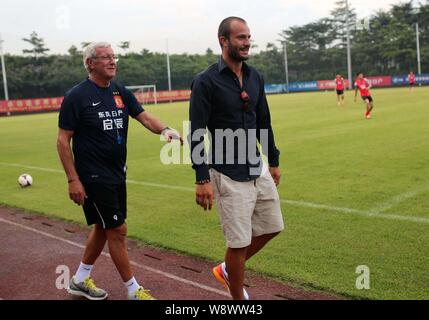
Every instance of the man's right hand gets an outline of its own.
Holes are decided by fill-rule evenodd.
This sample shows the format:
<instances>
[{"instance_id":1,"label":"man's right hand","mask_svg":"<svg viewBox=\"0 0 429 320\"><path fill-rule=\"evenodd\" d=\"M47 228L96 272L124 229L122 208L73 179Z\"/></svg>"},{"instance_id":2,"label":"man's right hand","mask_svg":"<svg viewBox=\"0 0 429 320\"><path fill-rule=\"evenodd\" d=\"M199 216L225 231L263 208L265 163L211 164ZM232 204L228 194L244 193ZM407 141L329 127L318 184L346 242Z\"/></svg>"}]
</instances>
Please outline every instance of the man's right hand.
<instances>
[{"instance_id":1,"label":"man's right hand","mask_svg":"<svg viewBox=\"0 0 429 320\"><path fill-rule=\"evenodd\" d=\"M85 200L87 197L85 190L82 184L79 179L76 179L69 183L69 195L70 199L74 201L77 205L83 205Z\"/></svg>"},{"instance_id":2,"label":"man's right hand","mask_svg":"<svg viewBox=\"0 0 429 320\"><path fill-rule=\"evenodd\" d=\"M204 184L196 186L196 203L202 207L206 211L207 209L210 210L212 209L214 198L214 194L213 187L211 182L209 182Z\"/></svg>"}]
</instances>

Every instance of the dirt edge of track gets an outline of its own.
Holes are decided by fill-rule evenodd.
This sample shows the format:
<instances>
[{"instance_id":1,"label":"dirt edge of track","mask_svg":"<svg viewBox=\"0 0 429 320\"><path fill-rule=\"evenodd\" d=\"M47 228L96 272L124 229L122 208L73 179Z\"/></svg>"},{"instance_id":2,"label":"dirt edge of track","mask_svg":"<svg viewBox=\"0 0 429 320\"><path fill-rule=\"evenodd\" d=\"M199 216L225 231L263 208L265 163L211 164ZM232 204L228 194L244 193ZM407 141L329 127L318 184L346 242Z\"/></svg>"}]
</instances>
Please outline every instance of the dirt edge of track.
<instances>
[{"instance_id":1,"label":"dirt edge of track","mask_svg":"<svg viewBox=\"0 0 429 320\"><path fill-rule=\"evenodd\" d=\"M14 233L14 238L7 237L5 231L0 238L0 255L5 263L0 264L0 280L5 286L0 291L0 298L7 300L34 299L71 299L68 294L52 286L45 296L39 294L34 296L10 292L6 283L16 283L16 279L31 272L31 276L37 276L38 272L46 275L54 285L57 275L52 268L66 262L74 268L79 263L85 242L91 228L54 217L0 204L0 224L1 228ZM168 249L153 247L137 240L128 238L128 244L130 260L134 262L133 269L137 269L138 279L144 278L147 285L158 298L164 300L222 300L229 299L222 288L212 276L211 270L215 262L205 259L191 256ZM245 284L253 300L342 300L351 298L332 293L325 292L304 286L299 286L289 283L285 283L251 271L246 271ZM100 269L96 275L99 282L116 294L110 295L110 299L124 299L123 286L106 248L103 254L106 261L102 264L97 262L96 267ZM39 261L40 269L34 268L29 268L28 260ZM12 246L16 248L5 249ZM44 259L48 255L50 259Z\"/></svg>"}]
</instances>

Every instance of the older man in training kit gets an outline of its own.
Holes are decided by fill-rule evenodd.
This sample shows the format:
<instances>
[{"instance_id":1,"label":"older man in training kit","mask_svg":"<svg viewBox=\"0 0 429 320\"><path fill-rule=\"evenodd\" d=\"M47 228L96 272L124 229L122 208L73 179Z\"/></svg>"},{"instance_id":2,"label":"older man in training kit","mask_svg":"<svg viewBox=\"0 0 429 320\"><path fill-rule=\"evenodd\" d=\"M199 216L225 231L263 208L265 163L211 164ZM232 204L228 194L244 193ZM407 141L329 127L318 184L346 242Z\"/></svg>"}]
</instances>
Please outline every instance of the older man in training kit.
<instances>
[{"instance_id":1,"label":"older man in training kit","mask_svg":"<svg viewBox=\"0 0 429 320\"><path fill-rule=\"evenodd\" d=\"M94 264L107 242L111 257L123 281L128 294L128 299L137 300L153 300L152 294L138 283L133 274L128 257L126 241L127 227L125 222L127 215L126 182L126 165L128 122L130 115L153 133L163 135L169 142L173 139L183 140L177 131L168 127L155 117L143 109L131 92L124 87L112 81L116 74L118 59L109 43L100 42L90 44L83 53L83 63L89 74L88 78L68 91L61 106L59 117L59 128L57 142L57 149L67 177L70 200L82 206L88 225L94 225L88 239L81 263L70 282L69 294L87 297L92 300L101 300L107 297L106 291L97 287L90 275Z\"/></svg>"}]
</instances>

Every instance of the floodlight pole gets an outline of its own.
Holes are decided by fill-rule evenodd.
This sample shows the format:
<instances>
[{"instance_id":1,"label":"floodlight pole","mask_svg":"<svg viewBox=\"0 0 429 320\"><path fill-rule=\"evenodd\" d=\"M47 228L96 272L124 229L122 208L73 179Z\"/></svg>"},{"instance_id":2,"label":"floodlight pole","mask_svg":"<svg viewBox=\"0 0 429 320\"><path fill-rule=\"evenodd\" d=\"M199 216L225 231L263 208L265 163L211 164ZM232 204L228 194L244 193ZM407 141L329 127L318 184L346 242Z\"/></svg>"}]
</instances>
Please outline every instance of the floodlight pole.
<instances>
[{"instance_id":1,"label":"floodlight pole","mask_svg":"<svg viewBox=\"0 0 429 320\"><path fill-rule=\"evenodd\" d=\"M352 70L351 51L350 37L349 12L349 7L348 0L345 0L346 8L346 22L347 42L347 59L348 73L349 89L352 90L353 88L352 83Z\"/></svg>"},{"instance_id":2,"label":"floodlight pole","mask_svg":"<svg viewBox=\"0 0 429 320\"><path fill-rule=\"evenodd\" d=\"M283 43L284 49L284 55L285 69L286 87L286 92L289 93L289 79L288 64L287 47L287 43L286 39Z\"/></svg>"},{"instance_id":3,"label":"floodlight pole","mask_svg":"<svg viewBox=\"0 0 429 320\"><path fill-rule=\"evenodd\" d=\"M5 100L9 100L7 82L6 70L5 66L3 50L3 46L2 45L3 41L0 34L0 52L1 64L3 80L4 88L4 92Z\"/></svg>"},{"instance_id":4,"label":"floodlight pole","mask_svg":"<svg viewBox=\"0 0 429 320\"><path fill-rule=\"evenodd\" d=\"M420 76L421 72L421 62L420 49L419 32L419 26L417 22L416 24L416 36L417 54L417 59L418 73Z\"/></svg>"},{"instance_id":5,"label":"floodlight pole","mask_svg":"<svg viewBox=\"0 0 429 320\"><path fill-rule=\"evenodd\" d=\"M168 84L168 90L170 91L172 90L171 83L171 76L170 67L169 50L169 46L168 39L166 39L167 59L167 68Z\"/></svg>"}]
</instances>

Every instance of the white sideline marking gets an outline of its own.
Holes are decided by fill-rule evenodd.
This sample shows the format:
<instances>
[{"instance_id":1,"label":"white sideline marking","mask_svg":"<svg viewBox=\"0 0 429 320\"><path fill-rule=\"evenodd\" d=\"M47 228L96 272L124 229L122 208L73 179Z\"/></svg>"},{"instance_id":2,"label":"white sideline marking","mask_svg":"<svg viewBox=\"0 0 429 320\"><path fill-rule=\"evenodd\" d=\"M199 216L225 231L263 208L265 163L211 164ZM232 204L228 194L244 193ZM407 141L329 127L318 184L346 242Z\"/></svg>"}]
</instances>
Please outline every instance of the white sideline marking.
<instances>
[{"instance_id":1,"label":"white sideline marking","mask_svg":"<svg viewBox=\"0 0 429 320\"><path fill-rule=\"evenodd\" d=\"M166 189L170 189L184 191L194 192L195 190L194 188L184 187L168 185L140 181L132 180L127 179L126 182L130 184L134 184L138 185L149 186Z\"/></svg>"},{"instance_id":2,"label":"white sideline marking","mask_svg":"<svg viewBox=\"0 0 429 320\"><path fill-rule=\"evenodd\" d=\"M409 199L416 197L416 196L425 192L429 190L429 184L418 189L407 192L394 197L387 201L375 207L371 210L377 213L381 213L386 211Z\"/></svg>"},{"instance_id":3,"label":"white sideline marking","mask_svg":"<svg viewBox=\"0 0 429 320\"><path fill-rule=\"evenodd\" d=\"M378 212L366 211L354 209L347 208L337 207L326 205L290 200L286 200L280 199L281 202L296 206L303 207L307 207L317 209L321 209L339 212L369 217L389 219L390 220L395 220L415 222L420 223L429 224L429 218L420 217L412 216L408 216L389 214L382 214Z\"/></svg>"},{"instance_id":4,"label":"white sideline marking","mask_svg":"<svg viewBox=\"0 0 429 320\"><path fill-rule=\"evenodd\" d=\"M138 263L130 260L130 264L136 267L142 268L143 269L160 275L183 283L191 285L204 290L228 297L230 298L230 295L224 291L219 290L202 284L176 276L170 273L164 272ZM36 229L17 223L7 220L0 218L0 222L1 222L13 225L33 232L56 240L66 243L84 250L85 246L73 241L68 240ZM106 257L111 258L110 254L105 252L100 253Z\"/></svg>"},{"instance_id":5,"label":"white sideline marking","mask_svg":"<svg viewBox=\"0 0 429 320\"><path fill-rule=\"evenodd\" d=\"M387 210L394 206L394 205L404 201L413 196L413 192L411 192L398 196L373 210L367 211L349 208L339 207L302 201L280 199L281 202L294 206L301 207L305 207L315 209L322 209L342 213L351 214L374 218L382 218L390 220L409 221L419 223L429 224L429 218L404 215L384 214L382 212ZM194 192L194 188L176 186L154 183L132 180L127 180L127 183L146 186L183 191ZM0 165L14 167L26 168L48 172L65 173L61 170L16 164L12 164L0 162ZM424 191L420 190L414 191L419 193Z\"/></svg>"},{"instance_id":6,"label":"white sideline marking","mask_svg":"<svg viewBox=\"0 0 429 320\"><path fill-rule=\"evenodd\" d=\"M62 173L65 172L57 169L55 169L45 168L33 166L17 164L13 164L0 162L0 165L12 167L24 168L29 169L33 169L41 171L52 172L58 173Z\"/></svg>"}]
</instances>

